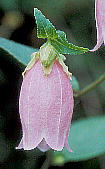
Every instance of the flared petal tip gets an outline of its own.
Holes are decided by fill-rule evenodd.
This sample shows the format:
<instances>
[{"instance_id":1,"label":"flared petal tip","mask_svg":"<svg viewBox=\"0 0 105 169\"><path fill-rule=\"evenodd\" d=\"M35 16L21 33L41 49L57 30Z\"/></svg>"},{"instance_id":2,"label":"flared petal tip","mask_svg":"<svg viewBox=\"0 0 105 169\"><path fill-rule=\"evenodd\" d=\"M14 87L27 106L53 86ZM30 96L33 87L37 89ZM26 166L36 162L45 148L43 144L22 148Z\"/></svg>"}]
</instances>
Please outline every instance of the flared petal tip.
<instances>
[{"instance_id":1,"label":"flared petal tip","mask_svg":"<svg viewBox=\"0 0 105 169\"><path fill-rule=\"evenodd\" d=\"M94 52L99 49L95 47L92 49L88 51L93 52Z\"/></svg>"},{"instance_id":2,"label":"flared petal tip","mask_svg":"<svg viewBox=\"0 0 105 169\"><path fill-rule=\"evenodd\" d=\"M100 48L96 45L93 49L89 50L90 52L94 52Z\"/></svg>"},{"instance_id":3,"label":"flared petal tip","mask_svg":"<svg viewBox=\"0 0 105 169\"><path fill-rule=\"evenodd\" d=\"M24 148L20 147L22 148L19 147L15 147L16 150L20 150Z\"/></svg>"},{"instance_id":4,"label":"flared petal tip","mask_svg":"<svg viewBox=\"0 0 105 169\"><path fill-rule=\"evenodd\" d=\"M66 138L65 147L69 152L74 152L70 147L68 142L68 138L67 140Z\"/></svg>"},{"instance_id":5,"label":"flared petal tip","mask_svg":"<svg viewBox=\"0 0 105 169\"><path fill-rule=\"evenodd\" d=\"M94 49L94 48L88 51L93 52L97 51L95 50Z\"/></svg>"},{"instance_id":6,"label":"flared petal tip","mask_svg":"<svg viewBox=\"0 0 105 169\"><path fill-rule=\"evenodd\" d=\"M23 145L23 141L22 139L19 145L14 149L20 149L18 150L22 149L26 151L32 150L36 148L35 146L25 146Z\"/></svg>"},{"instance_id":7,"label":"flared petal tip","mask_svg":"<svg viewBox=\"0 0 105 169\"><path fill-rule=\"evenodd\" d=\"M46 143L45 139L43 139L39 144L37 147L40 151L45 152L51 149L49 145Z\"/></svg>"},{"instance_id":8,"label":"flared petal tip","mask_svg":"<svg viewBox=\"0 0 105 169\"><path fill-rule=\"evenodd\" d=\"M45 152L49 150L50 150L50 148L44 149L45 148L40 148L39 146L37 147L41 152Z\"/></svg>"},{"instance_id":9,"label":"flared petal tip","mask_svg":"<svg viewBox=\"0 0 105 169\"><path fill-rule=\"evenodd\" d=\"M66 146L66 148L69 152L73 153L74 152L70 147Z\"/></svg>"},{"instance_id":10,"label":"flared petal tip","mask_svg":"<svg viewBox=\"0 0 105 169\"><path fill-rule=\"evenodd\" d=\"M97 41L97 43L93 49L89 50L90 52L94 52L100 48L103 43L103 39L102 41Z\"/></svg>"},{"instance_id":11,"label":"flared petal tip","mask_svg":"<svg viewBox=\"0 0 105 169\"><path fill-rule=\"evenodd\" d=\"M31 148L27 147L21 147L17 146L19 147L14 148L18 150L24 149L22 150L29 151L35 149L37 147L29 147Z\"/></svg>"},{"instance_id":12,"label":"flared petal tip","mask_svg":"<svg viewBox=\"0 0 105 169\"><path fill-rule=\"evenodd\" d=\"M24 149L23 146L23 140L21 140L20 144L14 149Z\"/></svg>"}]
</instances>

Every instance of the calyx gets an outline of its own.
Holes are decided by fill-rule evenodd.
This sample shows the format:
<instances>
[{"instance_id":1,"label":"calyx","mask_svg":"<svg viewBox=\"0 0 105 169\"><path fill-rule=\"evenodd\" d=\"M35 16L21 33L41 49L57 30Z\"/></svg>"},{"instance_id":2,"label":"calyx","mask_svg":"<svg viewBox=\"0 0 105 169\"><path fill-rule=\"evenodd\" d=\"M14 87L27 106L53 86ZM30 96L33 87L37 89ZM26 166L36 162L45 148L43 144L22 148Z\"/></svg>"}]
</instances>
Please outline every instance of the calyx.
<instances>
[{"instance_id":1,"label":"calyx","mask_svg":"<svg viewBox=\"0 0 105 169\"><path fill-rule=\"evenodd\" d=\"M65 65L64 60L66 59L64 55L58 53L56 49L51 45L49 41L48 40L45 44L40 47L39 51L32 54L32 57L31 61L30 61L22 74L24 78L26 72L30 70L38 60L41 62L42 68L45 75L47 76L51 73L53 65L56 60L58 60L62 67L64 71L68 76L70 79L72 76L72 74L68 71L68 67Z\"/></svg>"}]
</instances>

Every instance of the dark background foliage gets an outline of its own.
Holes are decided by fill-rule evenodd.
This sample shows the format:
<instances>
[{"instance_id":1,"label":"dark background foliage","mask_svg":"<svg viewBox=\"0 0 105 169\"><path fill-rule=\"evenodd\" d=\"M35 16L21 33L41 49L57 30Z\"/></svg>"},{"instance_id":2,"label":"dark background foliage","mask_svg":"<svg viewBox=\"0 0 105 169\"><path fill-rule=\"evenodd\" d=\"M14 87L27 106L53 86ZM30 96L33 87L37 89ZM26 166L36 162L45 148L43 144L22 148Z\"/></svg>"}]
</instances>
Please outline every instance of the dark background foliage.
<instances>
[{"instance_id":1,"label":"dark background foliage","mask_svg":"<svg viewBox=\"0 0 105 169\"><path fill-rule=\"evenodd\" d=\"M0 0L0 36L23 44L31 46L35 48L39 48L43 44L44 40L42 39L38 39L36 35L36 27L35 20L33 14L33 8L36 7L42 11L46 17L50 19L57 29L64 30L67 34L68 40L76 45L81 46L87 47L90 49L92 49L96 43L96 32L94 16L94 0L62 0L58 1L54 0ZM29 152L20 151L13 148L17 146L22 136L21 125L18 112L18 100L20 87L22 79L21 74L25 67L20 68L17 62L13 62L6 57L3 51L1 51L0 62L0 169L37 169L41 167L46 157L44 153L40 153L37 149ZM67 56L66 63L68 65L69 69L78 80L81 88L82 88L89 84L100 76L104 72L105 68L105 47L101 47L97 52L91 53L75 56ZM92 91L81 97L75 99L75 105L73 119L74 120L78 119L82 117L87 117L101 115L105 113L105 82L104 82ZM74 169L105 169L105 161L104 156L100 157L85 161L77 162L69 162L62 166L50 166L51 169L55 168L59 169L60 168L65 169L69 168Z\"/></svg>"}]
</instances>

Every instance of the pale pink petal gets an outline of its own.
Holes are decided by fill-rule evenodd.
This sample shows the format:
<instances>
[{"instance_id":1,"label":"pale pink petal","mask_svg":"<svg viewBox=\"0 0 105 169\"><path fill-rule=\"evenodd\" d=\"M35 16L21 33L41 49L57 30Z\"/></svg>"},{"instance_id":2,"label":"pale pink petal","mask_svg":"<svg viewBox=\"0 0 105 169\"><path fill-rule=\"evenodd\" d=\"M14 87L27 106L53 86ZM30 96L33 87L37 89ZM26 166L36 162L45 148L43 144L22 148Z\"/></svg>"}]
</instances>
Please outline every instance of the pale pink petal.
<instances>
[{"instance_id":1,"label":"pale pink petal","mask_svg":"<svg viewBox=\"0 0 105 169\"><path fill-rule=\"evenodd\" d=\"M96 46L91 50L88 51L93 52L99 49L99 48L102 44L103 43L103 39L99 41L98 40Z\"/></svg>"},{"instance_id":2,"label":"pale pink petal","mask_svg":"<svg viewBox=\"0 0 105 169\"><path fill-rule=\"evenodd\" d=\"M45 115L46 111L45 103L46 103L45 93L47 93L45 86L45 79L46 79L43 73L41 65L38 61L29 72L27 72L23 80L23 81L20 94L19 107L19 111L21 119L23 132L23 143L24 149L32 149L38 146L38 145L42 140L44 136L45 125L46 117Z\"/></svg>"},{"instance_id":3,"label":"pale pink petal","mask_svg":"<svg viewBox=\"0 0 105 169\"><path fill-rule=\"evenodd\" d=\"M23 133L23 137L21 143L20 143L18 148L24 148L25 150L29 150L34 148L38 146L38 148L43 150L44 151L49 149L49 147L55 150L62 150L65 144L65 142L67 138L67 132L70 125L73 111L73 93L69 78L63 70L62 66L57 61L54 63L52 71L49 76L45 76L42 70L41 63L38 61L33 67L32 69L27 72L23 80L20 97L19 106L20 118L21 118Z\"/></svg>"},{"instance_id":4,"label":"pale pink petal","mask_svg":"<svg viewBox=\"0 0 105 169\"><path fill-rule=\"evenodd\" d=\"M93 52L96 50L101 46L104 41L105 44L105 0L96 0L95 3L95 16L96 20L97 34L97 43L95 47L93 48L95 49L89 50Z\"/></svg>"},{"instance_id":5,"label":"pale pink petal","mask_svg":"<svg viewBox=\"0 0 105 169\"><path fill-rule=\"evenodd\" d=\"M48 151L50 149L51 149L46 142L44 138L39 144L37 147L37 148L43 152Z\"/></svg>"},{"instance_id":6,"label":"pale pink petal","mask_svg":"<svg viewBox=\"0 0 105 169\"><path fill-rule=\"evenodd\" d=\"M48 96L48 98L50 94L51 96L47 110L47 117L46 135L45 139L47 143L52 149L57 150L59 151L63 149L65 143L66 135L68 128L68 127L70 124L70 122L73 110L73 93L69 78L68 77L61 66L58 62L56 62L53 67L53 70L51 74L49 75L48 80L48 91L47 89ZM53 78L53 82L52 80Z\"/></svg>"},{"instance_id":7,"label":"pale pink petal","mask_svg":"<svg viewBox=\"0 0 105 169\"><path fill-rule=\"evenodd\" d=\"M103 36L104 42L104 46L105 44L105 24L102 28Z\"/></svg>"},{"instance_id":8,"label":"pale pink petal","mask_svg":"<svg viewBox=\"0 0 105 169\"><path fill-rule=\"evenodd\" d=\"M23 143L23 139L21 139L21 141L19 145L17 145L19 146L15 148L17 149L23 149L24 148Z\"/></svg>"},{"instance_id":9,"label":"pale pink petal","mask_svg":"<svg viewBox=\"0 0 105 169\"><path fill-rule=\"evenodd\" d=\"M65 146L69 152L73 152L73 151L70 147L68 140L69 135L70 131L69 133L70 129L70 127L69 125L68 130L66 134L65 145Z\"/></svg>"}]
</instances>

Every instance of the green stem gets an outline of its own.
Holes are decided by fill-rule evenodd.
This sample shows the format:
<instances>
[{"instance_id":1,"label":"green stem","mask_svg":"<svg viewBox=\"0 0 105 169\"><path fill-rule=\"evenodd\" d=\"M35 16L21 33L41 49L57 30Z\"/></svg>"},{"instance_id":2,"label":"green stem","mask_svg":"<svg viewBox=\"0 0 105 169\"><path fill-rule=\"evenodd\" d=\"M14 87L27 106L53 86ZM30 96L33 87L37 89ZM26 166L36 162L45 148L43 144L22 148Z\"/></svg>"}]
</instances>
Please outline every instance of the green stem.
<instances>
[{"instance_id":1,"label":"green stem","mask_svg":"<svg viewBox=\"0 0 105 169\"><path fill-rule=\"evenodd\" d=\"M85 88L80 90L80 91L74 93L74 97L78 97L83 95L87 93L98 86L98 85L104 81L105 81L105 73L103 74L95 81L89 85L85 87Z\"/></svg>"},{"instance_id":2,"label":"green stem","mask_svg":"<svg viewBox=\"0 0 105 169\"><path fill-rule=\"evenodd\" d=\"M51 150L47 152L46 159L43 164L41 168L42 169L48 169L51 163L52 151Z\"/></svg>"}]
</instances>

